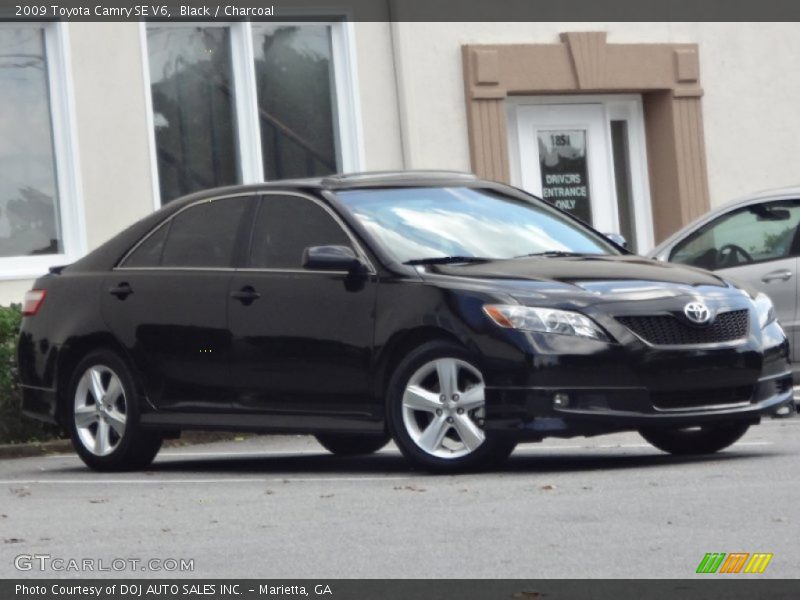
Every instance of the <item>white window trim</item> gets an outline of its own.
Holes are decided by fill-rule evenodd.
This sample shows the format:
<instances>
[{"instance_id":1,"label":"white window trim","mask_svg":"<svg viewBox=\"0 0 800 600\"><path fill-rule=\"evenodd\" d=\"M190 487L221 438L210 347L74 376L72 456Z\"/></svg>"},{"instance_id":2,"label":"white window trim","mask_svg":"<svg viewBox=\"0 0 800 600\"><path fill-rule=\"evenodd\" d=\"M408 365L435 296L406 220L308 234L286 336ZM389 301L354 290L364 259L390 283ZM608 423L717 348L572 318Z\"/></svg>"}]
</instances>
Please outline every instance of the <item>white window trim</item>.
<instances>
[{"instance_id":1,"label":"white window trim","mask_svg":"<svg viewBox=\"0 0 800 600\"><path fill-rule=\"evenodd\" d=\"M629 150L631 157L638 157L631 161L631 185L634 201L636 240L639 254L646 254L654 245L652 206L649 183L648 166L645 137L642 99L640 95L630 94L597 95L596 94L581 95L521 96L507 98L508 142L511 182L520 187L522 180L518 139L517 109L522 106L549 104L602 104L605 111L609 140L611 139L610 124L611 120L626 120L628 124Z\"/></svg>"},{"instance_id":2,"label":"white window trim","mask_svg":"<svg viewBox=\"0 0 800 600\"><path fill-rule=\"evenodd\" d=\"M23 280L37 277L46 273L51 266L72 263L87 251L82 186L80 174L76 120L73 87L71 73L71 60L68 27L67 23L8 23L0 26L14 28L30 27L43 30L48 77L50 116L56 177L60 231L64 252L57 254L5 257L0 258L0 280Z\"/></svg>"},{"instance_id":3,"label":"white window trim","mask_svg":"<svg viewBox=\"0 0 800 600\"><path fill-rule=\"evenodd\" d=\"M239 165L242 184L265 182L255 76L252 22L204 22L157 23L153 26L170 27L228 27L230 32L232 68L235 94ZM323 25L330 26L334 77L335 115L337 120L336 141L337 158L342 172L357 172L363 170L364 158L354 30L352 22L341 20L281 22L281 25ZM147 39L147 23L143 21L139 23L143 84L146 106L151 172L151 183L154 211L162 207L161 203Z\"/></svg>"}]
</instances>

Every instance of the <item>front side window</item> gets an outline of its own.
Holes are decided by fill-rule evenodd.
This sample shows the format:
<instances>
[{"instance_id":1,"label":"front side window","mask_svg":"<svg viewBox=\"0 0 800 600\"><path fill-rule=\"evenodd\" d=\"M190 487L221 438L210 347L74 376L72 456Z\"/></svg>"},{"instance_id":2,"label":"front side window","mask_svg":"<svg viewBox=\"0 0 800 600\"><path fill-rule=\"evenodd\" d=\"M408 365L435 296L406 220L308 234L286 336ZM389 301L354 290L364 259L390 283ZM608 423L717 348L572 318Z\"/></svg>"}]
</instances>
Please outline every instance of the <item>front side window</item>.
<instances>
[{"instance_id":1,"label":"front side window","mask_svg":"<svg viewBox=\"0 0 800 600\"><path fill-rule=\"evenodd\" d=\"M237 183L240 178L239 171L235 114L235 95L229 29L225 27L184 27L154 26L149 28L147 36L155 143L161 199L163 203L197 190Z\"/></svg>"},{"instance_id":2,"label":"front side window","mask_svg":"<svg viewBox=\"0 0 800 600\"><path fill-rule=\"evenodd\" d=\"M669 261L712 270L735 267L748 264L785 258L792 254L795 235L800 218L800 202L795 201L752 205L726 214L695 232L675 246Z\"/></svg>"},{"instance_id":3,"label":"front side window","mask_svg":"<svg viewBox=\"0 0 800 600\"><path fill-rule=\"evenodd\" d=\"M172 218L161 255L160 266L166 268L225 268L233 266L234 254L241 220L247 207L247 198L232 198L206 202L190 207L180 212ZM143 252L156 253L155 249L149 248L144 245Z\"/></svg>"},{"instance_id":4,"label":"front side window","mask_svg":"<svg viewBox=\"0 0 800 600\"><path fill-rule=\"evenodd\" d=\"M249 266L256 268L301 269L304 249L312 246L335 245L351 246L351 241L343 229L325 209L310 200L294 196L265 196L260 205L253 229Z\"/></svg>"},{"instance_id":5,"label":"front side window","mask_svg":"<svg viewBox=\"0 0 800 600\"><path fill-rule=\"evenodd\" d=\"M36 27L0 27L0 258L58 254L65 253L61 218L49 83L49 69L44 30Z\"/></svg>"},{"instance_id":6,"label":"front side window","mask_svg":"<svg viewBox=\"0 0 800 600\"><path fill-rule=\"evenodd\" d=\"M501 259L551 252L564 252L586 254L618 254L616 250L598 235L578 225L545 204L522 201L488 190L459 187L441 188L431 187L347 191L338 193L338 197L381 244L400 262L450 256Z\"/></svg>"}]
</instances>

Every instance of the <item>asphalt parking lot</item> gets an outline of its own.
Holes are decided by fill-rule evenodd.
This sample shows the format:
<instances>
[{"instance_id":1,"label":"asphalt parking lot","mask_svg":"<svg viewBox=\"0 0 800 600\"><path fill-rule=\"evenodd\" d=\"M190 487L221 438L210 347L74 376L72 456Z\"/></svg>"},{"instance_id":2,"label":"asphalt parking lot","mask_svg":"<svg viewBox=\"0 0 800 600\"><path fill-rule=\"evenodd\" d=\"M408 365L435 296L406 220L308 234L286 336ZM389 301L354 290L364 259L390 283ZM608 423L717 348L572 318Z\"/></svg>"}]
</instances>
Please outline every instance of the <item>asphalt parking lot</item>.
<instances>
[{"instance_id":1,"label":"asphalt parking lot","mask_svg":"<svg viewBox=\"0 0 800 600\"><path fill-rule=\"evenodd\" d=\"M193 572L134 571L87 573L83 576L325 578L355 577L430 578L690 577L706 552L773 552L774 557L763 575L746 577L797 577L800 572L800 516L800 418L762 423L726 452L706 458L674 458L654 450L634 433L520 446L502 471L458 476L433 476L411 470L393 446L367 458L343 459L326 454L312 438L275 436L165 449L146 473L100 474L89 472L74 455L0 460L0 577L75 577L81 573L14 569L15 556L41 554L55 558L103 560L106 567L116 558L194 559Z\"/></svg>"}]
</instances>

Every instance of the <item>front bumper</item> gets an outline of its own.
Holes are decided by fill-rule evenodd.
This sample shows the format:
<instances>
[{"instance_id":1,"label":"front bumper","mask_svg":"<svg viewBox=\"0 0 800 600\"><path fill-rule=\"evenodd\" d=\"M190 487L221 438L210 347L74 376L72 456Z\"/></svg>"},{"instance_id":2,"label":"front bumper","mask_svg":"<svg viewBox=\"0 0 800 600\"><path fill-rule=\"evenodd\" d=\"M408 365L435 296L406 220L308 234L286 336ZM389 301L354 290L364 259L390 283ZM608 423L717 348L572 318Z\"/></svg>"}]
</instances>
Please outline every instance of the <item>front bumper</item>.
<instances>
[{"instance_id":1,"label":"front bumper","mask_svg":"<svg viewBox=\"0 0 800 600\"><path fill-rule=\"evenodd\" d=\"M726 388L699 388L668 392L653 391L643 387L564 387L486 388L486 430L517 435L520 439L537 440L550 436L567 437L623 431L655 426L682 427L722 421L745 421L756 423L764 416L783 418L795 415L791 370L760 378L755 385Z\"/></svg>"}]
</instances>

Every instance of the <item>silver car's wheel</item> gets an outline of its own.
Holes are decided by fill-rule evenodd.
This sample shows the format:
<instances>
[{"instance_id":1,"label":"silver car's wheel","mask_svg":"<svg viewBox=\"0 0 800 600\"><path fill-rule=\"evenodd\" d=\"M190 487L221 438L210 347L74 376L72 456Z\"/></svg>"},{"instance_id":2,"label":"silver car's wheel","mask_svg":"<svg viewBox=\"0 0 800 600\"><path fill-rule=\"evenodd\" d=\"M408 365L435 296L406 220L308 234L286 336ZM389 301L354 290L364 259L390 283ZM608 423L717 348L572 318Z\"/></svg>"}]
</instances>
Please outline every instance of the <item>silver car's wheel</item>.
<instances>
[{"instance_id":1,"label":"silver car's wheel","mask_svg":"<svg viewBox=\"0 0 800 600\"><path fill-rule=\"evenodd\" d=\"M108 456L117 448L125 434L128 410L124 387L118 375L109 367L102 365L93 365L87 369L79 379L74 396L74 425L80 441L87 451L96 456Z\"/></svg>"},{"instance_id":2,"label":"silver car's wheel","mask_svg":"<svg viewBox=\"0 0 800 600\"><path fill-rule=\"evenodd\" d=\"M428 455L444 459L457 459L473 453L485 442L485 435L482 429L485 403L483 378L477 368L465 361L456 358L446 357L429 361L415 371L409 379L402 397L402 418L407 434L416 445Z\"/></svg>"}]
</instances>

